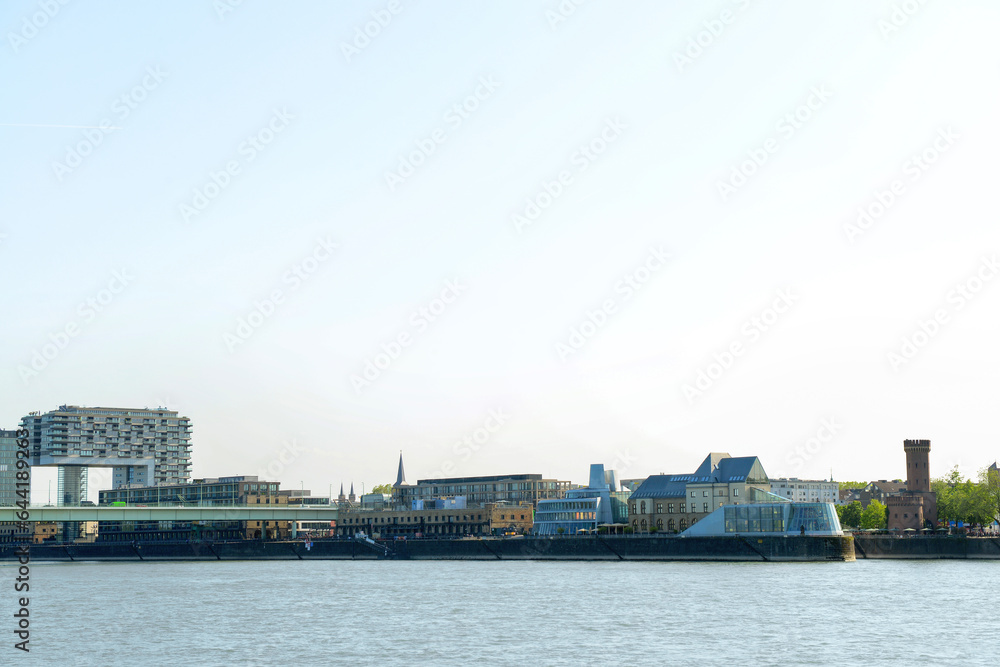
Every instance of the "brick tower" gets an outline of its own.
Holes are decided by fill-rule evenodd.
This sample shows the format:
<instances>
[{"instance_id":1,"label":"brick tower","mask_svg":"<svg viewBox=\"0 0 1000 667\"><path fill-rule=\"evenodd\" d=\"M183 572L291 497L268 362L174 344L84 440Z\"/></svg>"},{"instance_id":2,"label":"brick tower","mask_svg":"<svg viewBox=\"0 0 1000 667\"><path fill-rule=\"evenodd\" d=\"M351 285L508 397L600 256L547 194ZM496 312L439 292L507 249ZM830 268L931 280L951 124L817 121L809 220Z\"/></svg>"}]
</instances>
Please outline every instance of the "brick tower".
<instances>
[{"instance_id":1,"label":"brick tower","mask_svg":"<svg viewBox=\"0 0 1000 667\"><path fill-rule=\"evenodd\" d=\"M904 450L906 454L907 478L907 490L911 492L930 493L929 470L929 453L931 445L930 440L904 440Z\"/></svg>"},{"instance_id":2,"label":"brick tower","mask_svg":"<svg viewBox=\"0 0 1000 667\"><path fill-rule=\"evenodd\" d=\"M929 455L931 444L929 440L909 440L904 440L904 450L906 455L907 481L906 490L892 495L887 498L889 529L904 531L908 528L918 531L926 527L933 527L937 524L936 494L930 491L929 466Z\"/></svg>"}]
</instances>

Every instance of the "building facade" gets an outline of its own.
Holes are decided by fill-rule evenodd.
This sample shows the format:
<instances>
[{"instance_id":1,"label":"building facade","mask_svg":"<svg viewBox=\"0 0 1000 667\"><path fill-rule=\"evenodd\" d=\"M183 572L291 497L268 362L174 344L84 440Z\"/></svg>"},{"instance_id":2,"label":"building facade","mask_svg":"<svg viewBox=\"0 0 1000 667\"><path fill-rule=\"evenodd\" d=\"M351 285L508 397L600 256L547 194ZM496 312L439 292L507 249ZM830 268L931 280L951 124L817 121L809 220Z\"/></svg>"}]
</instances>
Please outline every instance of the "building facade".
<instances>
[{"instance_id":1,"label":"building facade","mask_svg":"<svg viewBox=\"0 0 1000 667\"><path fill-rule=\"evenodd\" d=\"M533 523L533 509L530 503L516 504L500 503L474 507L454 508L365 510L361 509L350 509L339 516L336 529L340 537L352 537L359 533L375 538L407 537L412 538L439 537L483 536L507 534L525 534L531 530Z\"/></svg>"},{"instance_id":2,"label":"building facade","mask_svg":"<svg viewBox=\"0 0 1000 667\"><path fill-rule=\"evenodd\" d=\"M732 457L727 453L711 453L692 475L652 475L629 497L629 518L634 532L681 532L723 505L737 505L771 498L770 481L757 457Z\"/></svg>"},{"instance_id":3,"label":"building facade","mask_svg":"<svg viewBox=\"0 0 1000 667\"><path fill-rule=\"evenodd\" d=\"M797 478L770 479L770 493L795 502L826 502L840 504L840 496L839 483L833 481L815 480L801 480Z\"/></svg>"},{"instance_id":4,"label":"building facade","mask_svg":"<svg viewBox=\"0 0 1000 667\"><path fill-rule=\"evenodd\" d=\"M883 504L887 504L889 496L907 491L906 483L901 480L897 479L895 480L879 480L868 483L861 491L859 495L859 499L863 508L867 508L872 500L877 500Z\"/></svg>"},{"instance_id":5,"label":"building facade","mask_svg":"<svg viewBox=\"0 0 1000 667\"><path fill-rule=\"evenodd\" d=\"M632 491L619 488L616 472L612 470L605 470L603 464L591 464L588 487L567 490L564 499L541 499L536 506L535 521L533 532L539 535L571 535L594 532L601 526L609 526L613 524L624 524L628 522L627 501Z\"/></svg>"},{"instance_id":6,"label":"building facade","mask_svg":"<svg viewBox=\"0 0 1000 667\"><path fill-rule=\"evenodd\" d=\"M99 492L99 505L108 506L121 504L135 506L240 506L270 504L289 505L290 494L281 491L279 482L261 480L256 476L232 476L228 477L196 479L191 483L103 490ZM229 539L284 539L292 534L291 521L237 521L178 522L170 521L100 521L98 528L98 541L156 541L198 539L224 540Z\"/></svg>"},{"instance_id":7,"label":"building facade","mask_svg":"<svg viewBox=\"0 0 1000 667\"><path fill-rule=\"evenodd\" d=\"M183 483L189 480L191 463L191 421L173 410L64 406L46 413L33 412L22 419L21 426L28 431L33 466L58 466L58 505L77 505L87 498L87 470L91 467L113 467L113 486L151 486Z\"/></svg>"},{"instance_id":8,"label":"building facade","mask_svg":"<svg viewBox=\"0 0 1000 667\"><path fill-rule=\"evenodd\" d=\"M536 504L539 500L564 497L566 492L571 486L570 482L544 478L539 474L505 475L418 480L415 485L403 485L393 488L393 502L395 506L411 507L414 500L424 500L441 497L462 495L466 497L469 506L479 506L504 502Z\"/></svg>"},{"instance_id":9,"label":"building facade","mask_svg":"<svg viewBox=\"0 0 1000 667\"><path fill-rule=\"evenodd\" d=\"M16 472L17 430L10 430L0 429L0 507L10 507L15 505L18 498L16 494Z\"/></svg>"}]
</instances>

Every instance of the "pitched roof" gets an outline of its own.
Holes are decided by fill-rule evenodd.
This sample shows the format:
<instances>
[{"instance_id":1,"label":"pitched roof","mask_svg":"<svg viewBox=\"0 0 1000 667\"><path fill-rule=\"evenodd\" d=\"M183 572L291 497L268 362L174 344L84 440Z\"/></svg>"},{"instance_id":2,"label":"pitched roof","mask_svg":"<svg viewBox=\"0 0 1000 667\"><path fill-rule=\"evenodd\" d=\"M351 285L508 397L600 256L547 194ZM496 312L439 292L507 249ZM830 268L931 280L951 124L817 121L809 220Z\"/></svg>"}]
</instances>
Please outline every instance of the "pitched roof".
<instances>
[{"instance_id":1,"label":"pitched roof","mask_svg":"<svg viewBox=\"0 0 1000 667\"><path fill-rule=\"evenodd\" d=\"M692 475L651 475L631 494L630 498L668 498L686 496L686 484L746 482L755 474L759 476L759 481L767 481L767 477L757 457L732 457L725 453L711 453Z\"/></svg>"},{"instance_id":2,"label":"pitched roof","mask_svg":"<svg viewBox=\"0 0 1000 667\"><path fill-rule=\"evenodd\" d=\"M686 486L687 482L675 478L690 478L694 476L680 475L652 475L645 480L629 497L629 499L684 497L686 493Z\"/></svg>"}]
</instances>

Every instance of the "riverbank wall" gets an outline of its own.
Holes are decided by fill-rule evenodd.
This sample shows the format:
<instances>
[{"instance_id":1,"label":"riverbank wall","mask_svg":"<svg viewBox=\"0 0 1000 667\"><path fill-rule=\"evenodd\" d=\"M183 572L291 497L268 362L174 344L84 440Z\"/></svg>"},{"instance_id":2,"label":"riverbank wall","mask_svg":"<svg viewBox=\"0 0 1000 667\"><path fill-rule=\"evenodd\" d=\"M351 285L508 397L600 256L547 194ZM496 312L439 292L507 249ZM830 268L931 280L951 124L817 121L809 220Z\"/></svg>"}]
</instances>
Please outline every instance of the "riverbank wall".
<instances>
[{"instance_id":1,"label":"riverbank wall","mask_svg":"<svg viewBox=\"0 0 1000 667\"><path fill-rule=\"evenodd\" d=\"M314 540L308 549L303 541L260 541L169 543L92 543L31 545L31 561L157 561L190 560L311 560L338 559L361 560L389 559L412 560L599 560L610 561L639 560L754 561L765 562L852 561L855 557L852 538L848 537L790 536L750 536L698 537L656 536L600 536L387 540ZM2 545L0 549L0 560L16 560L14 545Z\"/></svg>"},{"instance_id":2,"label":"riverbank wall","mask_svg":"<svg viewBox=\"0 0 1000 667\"><path fill-rule=\"evenodd\" d=\"M993 537L973 537L942 535L938 536L897 537L885 535L856 535L855 540L856 559L971 559L1000 560L1000 539Z\"/></svg>"}]
</instances>

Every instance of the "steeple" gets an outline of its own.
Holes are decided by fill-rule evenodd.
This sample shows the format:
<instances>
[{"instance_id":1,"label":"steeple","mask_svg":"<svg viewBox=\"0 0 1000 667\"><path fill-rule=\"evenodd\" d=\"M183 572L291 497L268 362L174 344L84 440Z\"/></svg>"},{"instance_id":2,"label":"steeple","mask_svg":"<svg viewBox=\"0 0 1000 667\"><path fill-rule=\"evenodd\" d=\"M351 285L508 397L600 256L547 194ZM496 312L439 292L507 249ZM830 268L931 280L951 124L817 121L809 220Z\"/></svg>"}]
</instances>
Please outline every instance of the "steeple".
<instances>
[{"instance_id":1,"label":"steeple","mask_svg":"<svg viewBox=\"0 0 1000 667\"><path fill-rule=\"evenodd\" d=\"M408 485L405 479L404 467L403 465L402 452L400 451L399 463L398 467L397 478L393 488L397 488L406 485Z\"/></svg>"},{"instance_id":2,"label":"steeple","mask_svg":"<svg viewBox=\"0 0 1000 667\"><path fill-rule=\"evenodd\" d=\"M344 489L343 483L341 483L339 497L338 495L338 500L342 502L345 500Z\"/></svg>"},{"instance_id":3,"label":"steeple","mask_svg":"<svg viewBox=\"0 0 1000 667\"><path fill-rule=\"evenodd\" d=\"M351 484L349 498L348 496L349 501L354 502L356 498L354 488L353 481Z\"/></svg>"}]
</instances>

